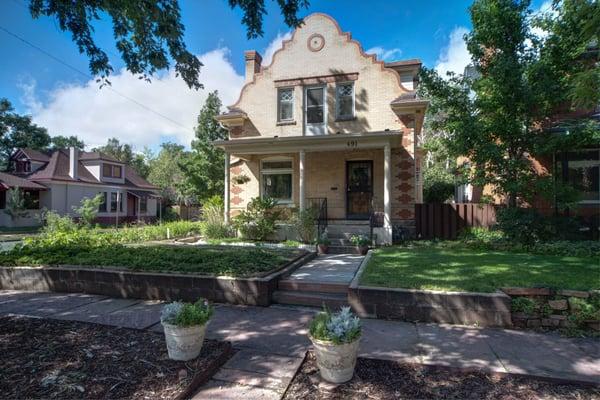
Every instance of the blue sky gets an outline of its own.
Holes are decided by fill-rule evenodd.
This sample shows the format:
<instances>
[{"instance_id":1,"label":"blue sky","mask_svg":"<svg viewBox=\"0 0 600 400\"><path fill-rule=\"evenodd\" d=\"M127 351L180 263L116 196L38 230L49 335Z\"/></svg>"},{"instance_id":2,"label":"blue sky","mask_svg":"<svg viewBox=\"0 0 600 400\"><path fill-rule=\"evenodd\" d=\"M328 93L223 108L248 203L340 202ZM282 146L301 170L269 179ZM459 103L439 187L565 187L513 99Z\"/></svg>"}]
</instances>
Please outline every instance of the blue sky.
<instances>
[{"instance_id":1,"label":"blue sky","mask_svg":"<svg viewBox=\"0 0 600 400\"><path fill-rule=\"evenodd\" d=\"M264 20L264 37L247 41L245 28L241 23L241 11L230 9L226 0L180 0L183 22L186 30L185 41L189 49L206 63L200 78L207 88L197 93L188 90L181 81L165 71L150 83L141 82L122 70L123 65L113 44L110 21L99 21L96 25L96 41L108 54L115 71L112 88L122 95L107 89L99 89L93 81L0 30L0 97L7 97L19 112L31 114L36 122L49 128L51 134L79 135L90 146L103 143L113 135L141 150L145 145L156 150L161 142L173 141L188 145L197 114L209 90L219 89L225 104L234 101L243 79L243 50L255 49L264 54L273 52L289 29L284 23L274 1L267 0L268 14ZM310 8L302 11L301 16L316 12L325 12L337 20L344 31L348 31L367 49L389 59L420 58L426 66L437 67L442 71L461 68L468 58L460 36L470 28L468 12L469 1L389 1L383 0L353 1L312 0ZM88 73L88 59L80 54L67 33L62 32L51 18L31 19L25 0L1 0L0 5L0 26L22 37L79 70ZM168 119L164 118L125 99L121 95L135 99ZM537 10L543 1L537 0L531 6Z\"/></svg>"}]
</instances>

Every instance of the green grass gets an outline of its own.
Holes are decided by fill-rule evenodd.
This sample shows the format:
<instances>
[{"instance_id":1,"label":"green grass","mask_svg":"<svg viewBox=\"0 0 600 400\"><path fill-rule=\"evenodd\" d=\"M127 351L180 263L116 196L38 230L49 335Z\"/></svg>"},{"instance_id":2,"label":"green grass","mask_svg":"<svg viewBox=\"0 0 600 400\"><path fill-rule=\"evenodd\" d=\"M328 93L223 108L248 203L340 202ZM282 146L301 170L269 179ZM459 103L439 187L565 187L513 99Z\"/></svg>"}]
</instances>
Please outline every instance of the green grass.
<instances>
[{"instance_id":1,"label":"green grass","mask_svg":"<svg viewBox=\"0 0 600 400\"><path fill-rule=\"evenodd\" d=\"M435 244L382 248L375 251L361 278L361 285L432 290L482 292L493 292L502 287L548 287L560 289L587 290L600 289L600 260L596 258L526 254L497 251L473 250L461 246L441 243Z\"/></svg>"},{"instance_id":2,"label":"green grass","mask_svg":"<svg viewBox=\"0 0 600 400\"><path fill-rule=\"evenodd\" d=\"M58 265L62 264L101 267L120 267L124 269L138 271L184 273L228 276L235 277L244 277L262 274L277 268L301 253L297 251L248 247L188 246L149 245L131 246L116 245L108 247L65 247L50 249L23 248L8 252L0 253L0 266L15 266Z\"/></svg>"}]
</instances>

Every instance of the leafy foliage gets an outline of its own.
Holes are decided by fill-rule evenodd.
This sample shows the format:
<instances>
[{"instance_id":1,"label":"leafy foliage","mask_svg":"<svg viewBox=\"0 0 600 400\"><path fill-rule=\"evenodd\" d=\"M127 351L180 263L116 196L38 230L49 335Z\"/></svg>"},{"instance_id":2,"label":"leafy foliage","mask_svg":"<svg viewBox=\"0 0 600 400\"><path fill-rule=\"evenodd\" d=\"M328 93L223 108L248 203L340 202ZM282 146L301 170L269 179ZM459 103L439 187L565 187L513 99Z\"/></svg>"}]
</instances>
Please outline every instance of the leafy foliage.
<instances>
[{"instance_id":1,"label":"leafy foliage","mask_svg":"<svg viewBox=\"0 0 600 400\"><path fill-rule=\"evenodd\" d=\"M600 320L600 295L596 293L591 295L588 299L577 298L573 297L569 298L569 306L571 309L571 314L568 319L573 322L578 328L585 328L586 321L591 320L596 321Z\"/></svg>"},{"instance_id":2,"label":"leafy foliage","mask_svg":"<svg viewBox=\"0 0 600 400\"><path fill-rule=\"evenodd\" d=\"M197 203L197 197L183 185L185 174L181 167L182 163L189 157L189 153L185 151L184 146L177 144L168 142L162 144L158 156L152 159L149 164L149 171L148 178L149 182L159 187L161 194L167 204L178 204L189 205Z\"/></svg>"},{"instance_id":3,"label":"leafy foliage","mask_svg":"<svg viewBox=\"0 0 600 400\"><path fill-rule=\"evenodd\" d=\"M423 180L423 198L425 203L442 203L452 198L454 194L455 183L454 176L446 169L443 166L439 165L434 165L425 169Z\"/></svg>"},{"instance_id":4,"label":"leafy foliage","mask_svg":"<svg viewBox=\"0 0 600 400\"><path fill-rule=\"evenodd\" d=\"M325 232L324 230L315 241L317 245L319 245L328 246L330 243L330 239L329 239L327 230L325 230Z\"/></svg>"},{"instance_id":5,"label":"leafy foliage","mask_svg":"<svg viewBox=\"0 0 600 400\"><path fill-rule=\"evenodd\" d=\"M11 220L14 221L19 218L28 216L27 206L22 192L19 187L15 187L7 190L6 195L6 203L4 213L10 216Z\"/></svg>"},{"instance_id":6,"label":"leafy foliage","mask_svg":"<svg viewBox=\"0 0 600 400\"><path fill-rule=\"evenodd\" d=\"M229 228L224 221L224 206L222 198L218 196L213 196L203 204L203 229L202 231L204 236L209 239L219 239L229 237Z\"/></svg>"},{"instance_id":7,"label":"leafy foliage","mask_svg":"<svg viewBox=\"0 0 600 400\"><path fill-rule=\"evenodd\" d=\"M371 243L368 237L364 235L352 235L350 238L350 242L356 246L358 247L367 246Z\"/></svg>"},{"instance_id":8,"label":"leafy foliage","mask_svg":"<svg viewBox=\"0 0 600 400\"><path fill-rule=\"evenodd\" d=\"M277 204L277 200L267 197L256 197L247 205L247 209L242 211L239 215L234 218L233 223L234 227L239 230L243 238L261 241L266 240L268 236L274 233L276 228L276 224L281 212L275 208Z\"/></svg>"},{"instance_id":9,"label":"leafy foliage","mask_svg":"<svg viewBox=\"0 0 600 400\"><path fill-rule=\"evenodd\" d=\"M247 32L248 40L263 35L262 25L262 21L267 12L264 4L264 0L228 0L231 7L239 6L243 13L242 23L247 26ZM282 12L286 24L291 27L299 27L303 21L297 17L298 11L302 8L307 8L309 4L309 0L277 0Z\"/></svg>"},{"instance_id":10,"label":"leafy foliage","mask_svg":"<svg viewBox=\"0 0 600 400\"><path fill-rule=\"evenodd\" d=\"M205 325L210 319L214 313L214 309L206 299L200 299L193 303L189 303L175 302L165 305L161 313L161 322L182 327L187 327L201 325Z\"/></svg>"},{"instance_id":11,"label":"leafy foliage","mask_svg":"<svg viewBox=\"0 0 600 400\"><path fill-rule=\"evenodd\" d=\"M53 211L47 211L47 210L42 213L42 217L44 225L41 231L41 235L49 238L55 235L60 234L72 234L80 228L78 226L70 216L66 215L62 215Z\"/></svg>"},{"instance_id":12,"label":"leafy foliage","mask_svg":"<svg viewBox=\"0 0 600 400\"><path fill-rule=\"evenodd\" d=\"M581 236L579 223L575 219L564 216L544 216L534 209L528 208L504 208L498 210L497 215L498 228L503 231L507 238L513 242L529 245L539 242L554 240L558 240L577 239Z\"/></svg>"},{"instance_id":13,"label":"leafy foliage","mask_svg":"<svg viewBox=\"0 0 600 400\"><path fill-rule=\"evenodd\" d=\"M298 210L293 214L291 222L300 239L304 243L314 243L316 235L316 231L315 222L318 215L318 211L315 207L310 207L303 210Z\"/></svg>"},{"instance_id":14,"label":"leafy foliage","mask_svg":"<svg viewBox=\"0 0 600 400\"><path fill-rule=\"evenodd\" d=\"M536 307L536 303L533 299L526 297L516 297L511 299L511 312L521 312L529 315L533 313Z\"/></svg>"},{"instance_id":15,"label":"leafy foliage","mask_svg":"<svg viewBox=\"0 0 600 400\"><path fill-rule=\"evenodd\" d=\"M82 224L87 227L91 227L98 213L99 207L104 201L104 195L99 194L92 198L84 197L81 201L79 207L73 207L73 210L79 215Z\"/></svg>"},{"instance_id":16,"label":"leafy foliage","mask_svg":"<svg viewBox=\"0 0 600 400\"><path fill-rule=\"evenodd\" d=\"M76 136L72 135L67 137L59 135L59 136L52 137L51 142L51 150L65 149L71 147L75 147L79 149L79 150L83 150L85 146L84 142Z\"/></svg>"},{"instance_id":17,"label":"leafy foliage","mask_svg":"<svg viewBox=\"0 0 600 400\"><path fill-rule=\"evenodd\" d=\"M332 313L327 309L315 316L310 325L309 330L312 337L319 340L330 342L337 344L349 343L358 339L361 335L361 326L360 319L351 312L350 307L342 307L340 311L336 313Z\"/></svg>"}]
</instances>

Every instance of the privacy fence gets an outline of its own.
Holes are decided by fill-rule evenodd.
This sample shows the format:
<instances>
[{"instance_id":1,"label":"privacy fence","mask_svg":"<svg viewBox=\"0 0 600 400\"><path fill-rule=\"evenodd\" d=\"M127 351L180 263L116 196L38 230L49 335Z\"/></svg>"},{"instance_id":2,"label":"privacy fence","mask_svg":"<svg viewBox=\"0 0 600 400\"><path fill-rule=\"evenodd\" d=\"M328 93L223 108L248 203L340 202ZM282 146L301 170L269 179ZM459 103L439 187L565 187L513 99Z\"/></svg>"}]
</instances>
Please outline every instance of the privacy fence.
<instances>
[{"instance_id":1,"label":"privacy fence","mask_svg":"<svg viewBox=\"0 0 600 400\"><path fill-rule=\"evenodd\" d=\"M493 226L496 222L496 207L491 204L465 203L444 204L440 203L434 204L415 204L416 235L417 239L456 239L458 235L464 228L475 227L488 227Z\"/></svg>"}]
</instances>

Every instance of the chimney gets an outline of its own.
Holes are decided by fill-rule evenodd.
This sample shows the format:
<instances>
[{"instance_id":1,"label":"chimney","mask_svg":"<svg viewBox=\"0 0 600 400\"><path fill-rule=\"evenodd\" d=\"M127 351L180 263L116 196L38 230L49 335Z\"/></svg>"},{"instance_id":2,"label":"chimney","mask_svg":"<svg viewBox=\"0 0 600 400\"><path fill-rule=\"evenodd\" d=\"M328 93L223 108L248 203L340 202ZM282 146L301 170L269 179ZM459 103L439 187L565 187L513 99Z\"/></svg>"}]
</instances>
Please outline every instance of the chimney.
<instances>
[{"instance_id":1,"label":"chimney","mask_svg":"<svg viewBox=\"0 0 600 400\"><path fill-rule=\"evenodd\" d=\"M74 179L78 179L78 166L79 152L78 148L74 147L70 147L69 150L69 176Z\"/></svg>"},{"instance_id":2,"label":"chimney","mask_svg":"<svg viewBox=\"0 0 600 400\"><path fill-rule=\"evenodd\" d=\"M256 73L260 72L262 59L261 55L257 51L253 50L249 50L244 52L245 58L245 79L246 83L251 82L253 78Z\"/></svg>"}]
</instances>

